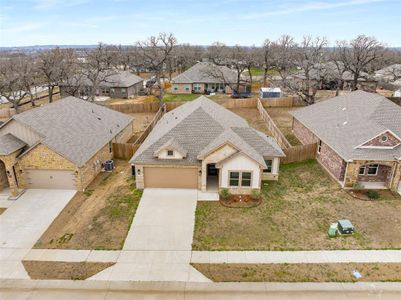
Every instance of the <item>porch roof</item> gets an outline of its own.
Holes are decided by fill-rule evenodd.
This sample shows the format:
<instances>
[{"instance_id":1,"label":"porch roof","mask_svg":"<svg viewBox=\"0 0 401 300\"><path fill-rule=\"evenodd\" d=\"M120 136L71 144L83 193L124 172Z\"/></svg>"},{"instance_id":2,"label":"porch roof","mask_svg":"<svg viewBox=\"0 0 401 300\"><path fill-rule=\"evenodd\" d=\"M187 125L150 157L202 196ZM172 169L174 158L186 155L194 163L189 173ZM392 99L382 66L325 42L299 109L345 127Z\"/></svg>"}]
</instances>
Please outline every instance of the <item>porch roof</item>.
<instances>
[{"instance_id":1,"label":"porch roof","mask_svg":"<svg viewBox=\"0 0 401 300\"><path fill-rule=\"evenodd\" d=\"M26 143L25 143L13 135L9 133L8 134L1 136L0 137L0 155L8 155L26 146Z\"/></svg>"}]
</instances>

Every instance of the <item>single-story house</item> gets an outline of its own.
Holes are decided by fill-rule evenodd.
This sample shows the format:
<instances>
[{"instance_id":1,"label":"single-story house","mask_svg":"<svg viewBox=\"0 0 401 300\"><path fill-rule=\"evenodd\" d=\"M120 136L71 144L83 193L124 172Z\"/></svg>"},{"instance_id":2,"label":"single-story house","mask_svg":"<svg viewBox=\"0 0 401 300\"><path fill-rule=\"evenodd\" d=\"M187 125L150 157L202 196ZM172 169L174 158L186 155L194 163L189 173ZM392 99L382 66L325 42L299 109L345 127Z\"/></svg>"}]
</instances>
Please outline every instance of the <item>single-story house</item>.
<instances>
[{"instance_id":1,"label":"single-story house","mask_svg":"<svg viewBox=\"0 0 401 300\"><path fill-rule=\"evenodd\" d=\"M293 111L293 132L303 144L318 143L316 158L324 168L345 188L362 187L376 189L384 188L401 193L401 107L381 95L360 91L354 91L347 95L336 97Z\"/></svg>"},{"instance_id":2,"label":"single-story house","mask_svg":"<svg viewBox=\"0 0 401 300\"><path fill-rule=\"evenodd\" d=\"M137 95L143 87L143 79L140 77L128 71L110 71L106 72L102 72L99 77L100 83L95 96L105 96L113 98L131 98ZM62 97L73 95L78 92L80 96L85 96L89 95L93 85L91 81L83 75L81 78L76 77L67 82L64 82L59 85L61 98Z\"/></svg>"},{"instance_id":3,"label":"single-story house","mask_svg":"<svg viewBox=\"0 0 401 300\"><path fill-rule=\"evenodd\" d=\"M83 191L102 169L102 163L113 157L112 142L125 142L132 136L133 128L133 121L132 117L96 104L69 96L53 103L15 115L0 127L0 190L9 187L12 196L16 196L26 188L67 189Z\"/></svg>"},{"instance_id":4,"label":"single-story house","mask_svg":"<svg viewBox=\"0 0 401 300\"><path fill-rule=\"evenodd\" d=\"M172 93L179 94L186 94L197 93L201 94L213 92L224 92L229 94L232 93L232 88L237 81L237 73L226 66L218 66L210 62L199 62L184 72L172 79Z\"/></svg>"},{"instance_id":5,"label":"single-story house","mask_svg":"<svg viewBox=\"0 0 401 300\"><path fill-rule=\"evenodd\" d=\"M285 156L275 140L250 127L246 120L204 96L201 96L195 100L187 103L165 114L139 148L130 161L135 170L137 188L183 188L198 189L202 191L216 191L227 188L231 193L249 193L253 190L260 190L262 180L278 180L280 158Z\"/></svg>"}]
</instances>

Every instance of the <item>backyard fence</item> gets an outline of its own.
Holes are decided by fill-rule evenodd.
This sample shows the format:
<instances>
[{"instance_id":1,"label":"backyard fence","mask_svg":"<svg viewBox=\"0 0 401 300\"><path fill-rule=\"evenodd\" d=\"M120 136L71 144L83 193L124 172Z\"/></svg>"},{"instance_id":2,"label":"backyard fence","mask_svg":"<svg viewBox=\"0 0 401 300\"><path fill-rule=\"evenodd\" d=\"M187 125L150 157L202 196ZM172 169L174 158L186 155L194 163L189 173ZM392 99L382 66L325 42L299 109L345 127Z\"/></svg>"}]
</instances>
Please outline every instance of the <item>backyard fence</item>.
<instances>
[{"instance_id":1,"label":"backyard fence","mask_svg":"<svg viewBox=\"0 0 401 300\"><path fill-rule=\"evenodd\" d=\"M4 109L0 109L0 118L3 119L7 119L13 116L16 112L14 108L2 108Z\"/></svg>"},{"instance_id":2,"label":"backyard fence","mask_svg":"<svg viewBox=\"0 0 401 300\"><path fill-rule=\"evenodd\" d=\"M280 146L281 148L286 149L292 147L291 145L281 131L277 126L273 120L264 108L261 101L257 98L257 108L263 121L265 121L267 127L272 135L272 136L277 142Z\"/></svg>"},{"instance_id":3,"label":"backyard fence","mask_svg":"<svg viewBox=\"0 0 401 300\"><path fill-rule=\"evenodd\" d=\"M313 144L309 144L290 147L283 150L286 156L286 157L282 158L281 160L282 164L302 161L310 159L315 159L317 149L317 145L318 144L314 143Z\"/></svg>"},{"instance_id":4,"label":"backyard fence","mask_svg":"<svg viewBox=\"0 0 401 300\"><path fill-rule=\"evenodd\" d=\"M156 112L160 109L160 105L159 102L150 102L148 103L133 103L113 104L106 104L107 107L120 112L128 114L133 113L145 113Z\"/></svg>"},{"instance_id":5,"label":"backyard fence","mask_svg":"<svg viewBox=\"0 0 401 300\"><path fill-rule=\"evenodd\" d=\"M263 105L263 107L287 107L302 106L306 105L304 101L298 97L282 97L278 98L268 98L260 99Z\"/></svg>"},{"instance_id":6,"label":"backyard fence","mask_svg":"<svg viewBox=\"0 0 401 300\"><path fill-rule=\"evenodd\" d=\"M136 141L134 141L134 144L139 144L143 143L143 142L152 130L156 124L164 114L166 111L166 107L164 104L161 108L160 106L159 109L149 125L146 128L144 132L140 135ZM134 121L135 123L135 120Z\"/></svg>"},{"instance_id":7,"label":"backyard fence","mask_svg":"<svg viewBox=\"0 0 401 300\"><path fill-rule=\"evenodd\" d=\"M113 150L114 158L123 159L130 159L134 154L138 148L139 148L140 144L126 143L113 143Z\"/></svg>"}]
</instances>

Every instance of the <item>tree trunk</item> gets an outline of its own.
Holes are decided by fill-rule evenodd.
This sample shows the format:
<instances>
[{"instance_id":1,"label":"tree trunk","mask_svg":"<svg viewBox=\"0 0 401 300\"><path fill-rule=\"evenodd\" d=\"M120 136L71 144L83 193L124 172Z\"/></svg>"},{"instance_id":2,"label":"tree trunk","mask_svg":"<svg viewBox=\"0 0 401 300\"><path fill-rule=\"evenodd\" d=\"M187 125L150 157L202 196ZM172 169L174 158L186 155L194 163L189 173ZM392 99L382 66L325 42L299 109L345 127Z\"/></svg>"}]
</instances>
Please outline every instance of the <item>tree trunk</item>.
<instances>
[{"instance_id":1,"label":"tree trunk","mask_svg":"<svg viewBox=\"0 0 401 300\"><path fill-rule=\"evenodd\" d=\"M251 86L253 82L253 77L251 71L251 67L248 67L248 70Z\"/></svg>"},{"instance_id":2,"label":"tree trunk","mask_svg":"<svg viewBox=\"0 0 401 300\"><path fill-rule=\"evenodd\" d=\"M357 85L358 83L358 77L359 77L357 73L354 73L353 83L352 90L354 91L358 89Z\"/></svg>"},{"instance_id":3,"label":"tree trunk","mask_svg":"<svg viewBox=\"0 0 401 300\"><path fill-rule=\"evenodd\" d=\"M266 87L267 83L267 78L268 68L264 68L263 82L263 86Z\"/></svg>"},{"instance_id":4,"label":"tree trunk","mask_svg":"<svg viewBox=\"0 0 401 300\"><path fill-rule=\"evenodd\" d=\"M48 90L49 103L52 103L53 101L53 96L54 86L50 86L49 85Z\"/></svg>"}]
</instances>

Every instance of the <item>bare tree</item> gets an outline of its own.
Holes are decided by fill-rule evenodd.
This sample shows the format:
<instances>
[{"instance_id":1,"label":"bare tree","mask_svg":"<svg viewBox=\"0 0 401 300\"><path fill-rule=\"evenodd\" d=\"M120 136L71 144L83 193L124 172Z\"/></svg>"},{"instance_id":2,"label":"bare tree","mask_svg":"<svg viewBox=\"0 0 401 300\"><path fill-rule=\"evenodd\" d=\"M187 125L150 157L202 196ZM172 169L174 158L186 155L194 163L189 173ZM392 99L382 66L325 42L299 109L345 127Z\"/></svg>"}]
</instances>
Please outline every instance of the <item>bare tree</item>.
<instances>
[{"instance_id":1,"label":"bare tree","mask_svg":"<svg viewBox=\"0 0 401 300\"><path fill-rule=\"evenodd\" d=\"M351 72L353 76L352 89L357 91L358 87L358 80L361 76L361 73L369 71L369 66L382 57L383 51L383 44L378 41L373 37L369 37L364 35L360 35L350 42L344 41L338 41L337 44L338 52L340 61L344 64L345 69Z\"/></svg>"},{"instance_id":2,"label":"bare tree","mask_svg":"<svg viewBox=\"0 0 401 300\"><path fill-rule=\"evenodd\" d=\"M321 87L321 83L323 75L323 70L325 58L325 48L327 45L327 40L324 38L316 37L315 39L310 36L305 36L294 54L293 58L295 61L297 66L302 68L302 80L289 80L287 86L301 98L306 103L310 105L314 103L317 90Z\"/></svg>"},{"instance_id":3,"label":"bare tree","mask_svg":"<svg viewBox=\"0 0 401 300\"><path fill-rule=\"evenodd\" d=\"M73 49L62 49L56 48L42 52L39 56L37 65L39 74L44 80L48 88L49 100L50 103L53 102L53 96L55 87L62 83L66 79L73 69L74 65L76 61L75 53Z\"/></svg>"},{"instance_id":4,"label":"bare tree","mask_svg":"<svg viewBox=\"0 0 401 300\"><path fill-rule=\"evenodd\" d=\"M270 70L274 69L276 67L275 64L274 55L273 51L274 51L273 43L268 39L266 39L263 44L261 48L258 49L258 51L256 61L257 61L259 66L263 69L263 86L267 86L267 81L268 75Z\"/></svg>"},{"instance_id":5,"label":"bare tree","mask_svg":"<svg viewBox=\"0 0 401 300\"><path fill-rule=\"evenodd\" d=\"M138 48L139 54L143 62L144 67L148 69L155 77L156 81L156 84L159 89L159 93L158 98L161 103L164 95L164 88L161 82L161 77L167 61L170 57L177 42L176 37L172 34L160 33L156 36L151 36L145 41L140 41L136 43L136 47Z\"/></svg>"},{"instance_id":6,"label":"bare tree","mask_svg":"<svg viewBox=\"0 0 401 300\"><path fill-rule=\"evenodd\" d=\"M31 62L25 55L20 55L15 57L6 59L0 64L0 96L3 97L12 104L16 111L16 113L19 113L19 106L21 101L29 94L31 86L27 86L27 82L31 82L32 78L32 73L27 73L31 68Z\"/></svg>"},{"instance_id":7,"label":"bare tree","mask_svg":"<svg viewBox=\"0 0 401 300\"><path fill-rule=\"evenodd\" d=\"M296 63L295 56L297 45L294 41L293 37L287 35L283 35L276 41L270 46L273 48L274 58L274 64L276 65L276 69L280 76L284 86L286 86L289 76L293 73L293 69L297 67Z\"/></svg>"},{"instance_id":8,"label":"bare tree","mask_svg":"<svg viewBox=\"0 0 401 300\"><path fill-rule=\"evenodd\" d=\"M81 65L81 72L83 76L80 76L80 81L85 80L89 81L91 88L86 91L89 92L89 100L94 101L99 89L100 83L107 82L109 77L115 74L115 71L112 69L114 60L112 48L101 43L94 49L88 50L85 51L86 55L85 61Z\"/></svg>"}]
</instances>

